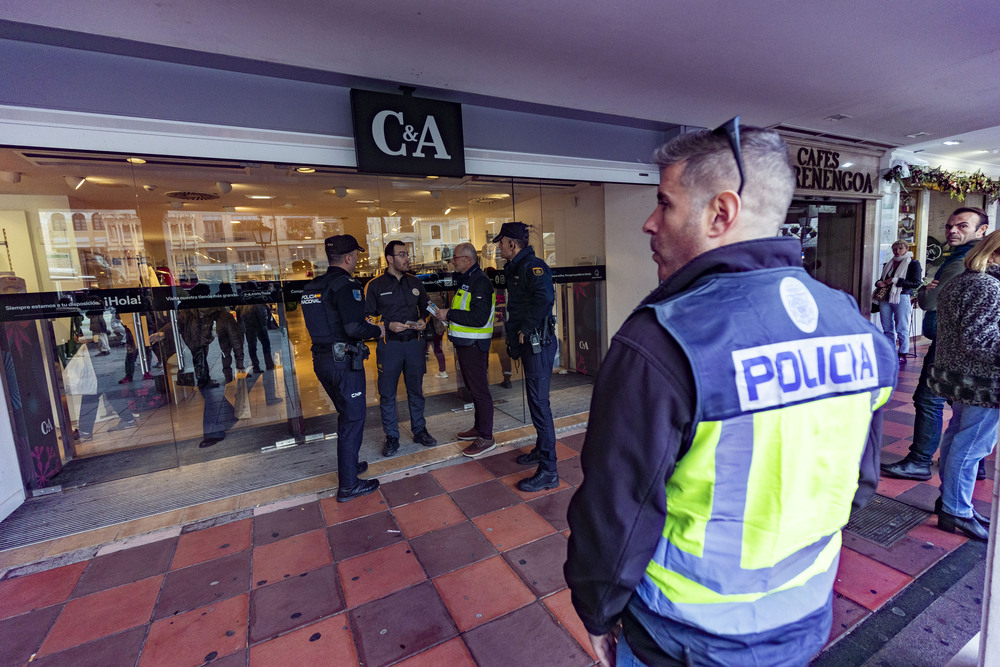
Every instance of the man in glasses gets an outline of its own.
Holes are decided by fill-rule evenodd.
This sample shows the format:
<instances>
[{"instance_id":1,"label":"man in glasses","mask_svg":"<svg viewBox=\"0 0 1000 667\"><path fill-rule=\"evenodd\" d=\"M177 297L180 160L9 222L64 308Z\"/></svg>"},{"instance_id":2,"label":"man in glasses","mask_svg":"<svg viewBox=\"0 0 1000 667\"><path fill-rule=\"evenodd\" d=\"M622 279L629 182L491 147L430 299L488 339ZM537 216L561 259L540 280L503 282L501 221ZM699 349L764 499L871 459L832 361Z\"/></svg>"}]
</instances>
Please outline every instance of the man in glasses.
<instances>
[{"instance_id":1,"label":"man in glasses","mask_svg":"<svg viewBox=\"0 0 1000 667\"><path fill-rule=\"evenodd\" d=\"M470 243L460 243L455 249L451 261L454 267L454 281L458 287L453 298L451 307L435 311L435 317L449 324L449 338L455 348L462 379L473 399L474 411L474 423L471 429L456 434L459 439L473 441L463 452L466 457L477 458L497 447L493 435L493 400L489 390L488 365L496 300L492 282L479 266L475 247Z\"/></svg>"},{"instance_id":2,"label":"man in glasses","mask_svg":"<svg viewBox=\"0 0 1000 667\"><path fill-rule=\"evenodd\" d=\"M785 142L773 131L739 126L736 118L718 131L683 134L658 150L655 159L661 169L656 208L644 224L660 283L616 333L595 384L583 456L584 481L569 505L569 555L565 570L574 605L603 664L618 664L804 665L825 645L831 629L832 588L838 565L841 533L853 506L865 505L877 486L882 407L894 388L899 363L887 338L861 316L855 300L812 279L802 268L800 241L776 236L792 198L795 181Z\"/></svg>"},{"instance_id":3,"label":"man in glasses","mask_svg":"<svg viewBox=\"0 0 1000 667\"><path fill-rule=\"evenodd\" d=\"M371 280L366 287L365 314L370 317L380 317L385 327L385 336L376 343L377 383L380 399L381 421L386 438L382 454L386 457L395 456L399 447L399 431L396 402L399 380L402 373L407 395L411 430L415 442L426 447L436 446L437 442L427 431L424 410L425 400L422 391L422 380L426 369L424 332L428 316L426 310L429 299L421 280L409 273L410 267L409 254L403 241L394 240L387 244L384 251L387 267L382 275Z\"/></svg>"}]
</instances>

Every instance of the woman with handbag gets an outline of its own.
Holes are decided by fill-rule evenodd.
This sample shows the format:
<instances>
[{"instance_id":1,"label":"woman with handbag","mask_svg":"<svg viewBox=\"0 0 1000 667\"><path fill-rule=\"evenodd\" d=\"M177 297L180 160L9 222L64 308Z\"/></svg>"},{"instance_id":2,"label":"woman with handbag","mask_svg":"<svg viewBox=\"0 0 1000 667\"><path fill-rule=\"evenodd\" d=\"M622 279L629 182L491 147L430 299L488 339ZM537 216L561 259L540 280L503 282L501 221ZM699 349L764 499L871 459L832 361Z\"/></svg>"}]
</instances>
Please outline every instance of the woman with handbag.
<instances>
[{"instance_id":1,"label":"woman with handbag","mask_svg":"<svg viewBox=\"0 0 1000 667\"><path fill-rule=\"evenodd\" d=\"M940 498L936 506L939 528L952 533L957 530L971 538L986 541L988 536L989 519L975 511L972 502L979 462L991 453L996 442L1000 420L1000 274L1000 232L994 231L965 255L965 272L948 282L938 297L937 304L938 317L935 360L929 371L928 388L952 403L952 416L940 444Z\"/></svg>"},{"instance_id":2,"label":"woman with handbag","mask_svg":"<svg viewBox=\"0 0 1000 667\"><path fill-rule=\"evenodd\" d=\"M909 328L911 309L911 296L914 289L920 287L922 270L919 263L913 259L908 242L898 240L892 244L893 258L883 265L881 277L875 284L876 289L873 295L873 302L877 303L883 332L897 348L900 364L905 364L910 344Z\"/></svg>"}]
</instances>

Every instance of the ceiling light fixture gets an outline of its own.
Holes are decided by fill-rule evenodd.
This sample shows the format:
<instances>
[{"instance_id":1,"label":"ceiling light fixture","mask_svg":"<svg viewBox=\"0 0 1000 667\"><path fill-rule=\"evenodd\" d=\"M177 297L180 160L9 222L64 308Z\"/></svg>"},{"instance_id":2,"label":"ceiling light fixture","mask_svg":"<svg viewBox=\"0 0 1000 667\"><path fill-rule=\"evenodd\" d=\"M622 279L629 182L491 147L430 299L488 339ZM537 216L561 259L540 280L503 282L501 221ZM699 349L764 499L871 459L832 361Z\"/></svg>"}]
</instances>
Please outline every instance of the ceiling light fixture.
<instances>
[{"instance_id":1,"label":"ceiling light fixture","mask_svg":"<svg viewBox=\"0 0 1000 667\"><path fill-rule=\"evenodd\" d=\"M942 142L944 146L945 145L949 146L953 146L961 144L961 141L957 140L947 140Z\"/></svg>"},{"instance_id":2,"label":"ceiling light fixture","mask_svg":"<svg viewBox=\"0 0 1000 667\"><path fill-rule=\"evenodd\" d=\"M930 133L922 131L906 135L907 138L919 138L925 136L930 136Z\"/></svg>"},{"instance_id":3,"label":"ceiling light fixture","mask_svg":"<svg viewBox=\"0 0 1000 667\"><path fill-rule=\"evenodd\" d=\"M448 215L451 211L452 210L450 207L446 209L445 208L444 215Z\"/></svg>"},{"instance_id":4,"label":"ceiling light fixture","mask_svg":"<svg viewBox=\"0 0 1000 667\"><path fill-rule=\"evenodd\" d=\"M236 211L235 206L231 206L227 205L222 207L222 210L225 212L232 213Z\"/></svg>"},{"instance_id":5,"label":"ceiling light fixture","mask_svg":"<svg viewBox=\"0 0 1000 667\"><path fill-rule=\"evenodd\" d=\"M316 172L315 168L307 167L296 167L295 171L302 174L311 174Z\"/></svg>"},{"instance_id":6,"label":"ceiling light fixture","mask_svg":"<svg viewBox=\"0 0 1000 667\"><path fill-rule=\"evenodd\" d=\"M156 188L157 186L149 184L147 184L142 186L145 191L149 192L153 192Z\"/></svg>"},{"instance_id":7,"label":"ceiling light fixture","mask_svg":"<svg viewBox=\"0 0 1000 667\"><path fill-rule=\"evenodd\" d=\"M216 185L218 189L221 194L227 194L232 191L233 187L231 183L226 181L217 181Z\"/></svg>"},{"instance_id":8,"label":"ceiling light fixture","mask_svg":"<svg viewBox=\"0 0 1000 667\"><path fill-rule=\"evenodd\" d=\"M66 182L72 189L77 190L87 181L85 177L68 176L64 178Z\"/></svg>"},{"instance_id":9,"label":"ceiling light fixture","mask_svg":"<svg viewBox=\"0 0 1000 667\"><path fill-rule=\"evenodd\" d=\"M270 200L274 198L273 196L265 195L246 195L247 198L255 200Z\"/></svg>"},{"instance_id":10,"label":"ceiling light fixture","mask_svg":"<svg viewBox=\"0 0 1000 667\"><path fill-rule=\"evenodd\" d=\"M126 162L136 165L146 164L147 161L144 159L136 157L126 157Z\"/></svg>"},{"instance_id":11,"label":"ceiling light fixture","mask_svg":"<svg viewBox=\"0 0 1000 667\"><path fill-rule=\"evenodd\" d=\"M175 210L179 210L183 208L184 204L183 202L179 201L171 201L170 204L171 208Z\"/></svg>"},{"instance_id":12,"label":"ceiling light fixture","mask_svg":"<svg viewBox=\"0 0 1000 667\"><path fill-rule=\"evenodd\" d=\"M432 190L431 189L430 194L434 200L439 199L441 195L441 191L439 190Z\"/></svg>"},{"instance_id":13,"label":"ceiling light fixture","mask_svg":"<svg viewBox=\"0 0 1000 667\"><path fill-rule=\"evenodd\" d=\"M333 189L333 193L339 198L343 198L347 196L348 192L347 188L342 186L338 186Z\"/></svg>"}]
</instances>

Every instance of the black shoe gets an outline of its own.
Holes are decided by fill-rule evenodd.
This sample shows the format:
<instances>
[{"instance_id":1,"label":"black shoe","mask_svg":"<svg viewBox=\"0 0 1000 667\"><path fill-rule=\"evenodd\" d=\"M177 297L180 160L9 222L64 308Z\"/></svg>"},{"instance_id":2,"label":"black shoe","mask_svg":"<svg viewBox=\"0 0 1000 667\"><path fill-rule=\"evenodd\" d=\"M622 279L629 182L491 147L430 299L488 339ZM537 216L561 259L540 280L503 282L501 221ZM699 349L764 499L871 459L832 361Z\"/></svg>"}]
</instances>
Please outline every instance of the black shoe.
<instances>
[{"instance_id":1,"label":"black shoe","mask_svg":"<svg viewBox=\"0 0 1000 667\"><path fill-rule=\"evenodd\" d=\"M981 514L973 508L972 510L974 519L981 525L987 528L990 526L990 518ZM942 498L939 496L935 502L934 512L940 516L943 512L943 507Z\"/></svg>"},{"instance_id":2,"label":"black shoe","mask_svg":"<svg viewBox=\"0 0 1000 667\"><path fill-rule=\"evenodd\" d=\"M367 461L359 461L357 468L357 474L360 475L365 473L368 469L368 465Z\"/></svg>"},{"instance_id":3,"label":"black shoe","mask_svg":"<svg viewBox=\"0 0 1000 667\"><path fill-rule=\"evenodd\" d=\"M984 541L988 541L989 533L973 516L968 518L955 516L941 511L938 515L938 528L946 532L953 533L958 531L973 539Z\"/></svg>"},{"instance_id":4,"label":"black shoe","mask_svg":"<svg viewBox=\"0 0 1000 667\"><path fill-rule=\"evenodd\" d=\"M209 437L202 440L199 444L199 448L207 448L213 446L222 440L224 438L214 437Z\"/></svg>"},{"instance_id":5,"label":"black shoe","mask_svg":"<svg viewBox=\"0 0 1000 667\"><path fill-rule=\"evenodd\" d=\"M976 479L980 481L986 479L986 474L985 459L981 459L978 465L977 474Z\"/></svg>"},{"instance_id":6,"label":"black shoe","mask_svg":"<svg viewBox=\"0 0 1000 667\"><path fill-rule=\"evenodd\" d=\"M225 384L229 384L233 381L233 377L232 373L224 373Z\"/></svg>"},{"instance_id":7,"label":"black shoe","mask_svg":"<svg viewBox=\"0 0 1000 667\"><path fill-rule=\"evenodd\" d=\"M252 370L254 374L255 373L259 375L263 372L261 368L258 366L254 366Z\"/></svg>"},{"instance_id":8,"label":"black shoe","mask_svg":"<svg viewBox=\"0 0 1000 667\"><path fill-rule=\"evenodd\" d=\"M499 384L503 388L510 388L512 387L512 383L510 377L505 375L503 381Z\"/></svg>"},{"instance_id":9,"label":"black shoe","mask_svg":"<svg viewBox=\"0 0 1000 667\"><path fill-rule=\"evenodd\" d=\"M347 488L343 487L339 488L337 494L337 501L342 503L372 493L378 489L381 483L376 479L366 479L364 480L359 480L352 486Z\"/></svg>"},{"instance_id":10,"label":"black shoe","mask_svg":"<svg viewBox=\"0 0 1000 667\"><path fill-rule=\"evenodd\" d=\"M533 477L520 480L517 484L518 489L524 492L536 492L548 489L553 489L559 487L559 478L557 472L543 472L540 468Z\"/></svg>"},{"instance_id":11,"label":"black shoe","mask_svg":"<svg viewBox=\"0 0 1000 667\"><path fill-rule=\"evenodd\" d=\"M399 448L399 442L398 437L386 436L385 444L382 453L383 457L390 457L396 454Z\"/></svg>"},{"instance_id":12,"label":"black shoe","mask_svg":"<svg viewBox=\"0 0 1000 667\"><path fill-rule=\"evenodd\" d=\"M425 447L432 447L437 445L438 443L435 438L432 437L426 429L424 429L414 434L414 442L415 442Z\"/></svg>"},{"instance_id":13,"label":"black shoe","mask_svg":"<svg viewBox=\"0 0 1000 667\"><path fill-rule=\"evenodd\" d=\"M520 465L534 465L539 463L542 459L540 450L535 446L530 452L518 455L515 461Z\"/></svg>"},{"instance_id":14,"label":"black shoe","mask_svg":"<svg viewBox=\"0 0 1000 667\"><path fill-rule=\"evenodd\" d=\"M898 359L899 357L899 364L902 365L906 365L907 363L907 358L905 354L899 354Z\"/></svg>"},{"instance_id":15,"label":"black shoe","mask_svg":"<svg viewBox=\"0 0 1000 667\"><path fill-rule=\"evenodd\" d=\"M929 463L927 465L916 463L911 460L905 458L902 460L892 464L882 464L881 469L882 473L894 478L922 481L929 480L932 476Z\"/></svg>"},{"instance_id":16,"label":"black shoe","mask_svg":"<svg viewBox=\"0 0 1000 667\"><path fill-rule=\"evenodd\" d=\"M265 404L268 405L274 405L280 403L282 403L284 399L277 397L273 397L275 398L266 399Z\"/></svg>"}]
</instances>

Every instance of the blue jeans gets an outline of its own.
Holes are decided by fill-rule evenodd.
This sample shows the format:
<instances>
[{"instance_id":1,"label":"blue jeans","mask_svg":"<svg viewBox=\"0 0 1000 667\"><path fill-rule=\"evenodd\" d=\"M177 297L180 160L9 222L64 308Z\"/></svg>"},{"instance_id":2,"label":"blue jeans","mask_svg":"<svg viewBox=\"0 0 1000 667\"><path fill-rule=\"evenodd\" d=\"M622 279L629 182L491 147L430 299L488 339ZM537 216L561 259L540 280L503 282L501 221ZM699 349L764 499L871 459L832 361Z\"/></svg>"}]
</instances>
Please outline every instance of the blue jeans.
<instances>
[{"instance_id":1,"label":"blue jeans","mask_svg":"<svg viewBox=\"0 0 1000 667\"><path fill-rule=\"evenodd\" d=\"M947 514L967 518L972 517L972 498L979 461L991 453L996 442L1000 423L1000 409L968 405L956 400L952 404L953 415L941 441L941 482L942 508Z\"/></svg>"},{"instance_id":2,"label":"blue jeans","mask_svg":"<svg viewBox=\"0 0 1000 667\"><path fill-rule=\"evenodd\" d=\"M930 390L927 384L929 370L935 359L936 342L932 341L925 357L917 388L913 395L915 414L913 434L913 442L909 449L908 459L922 465L929 466L940 442L943 423L943 410L946 400Z\"/></svg>"},{"instance_id":3,"label":"blue jeans","mask_svg":"<svg viewBox=\"0 0 1000 667\"><path fill-rule=\"evenodd\" d=\"M884 301L879 303L879 312L882 329L894 347L898 349L899 355L908 353L910 345L910 336L909 331L910 323L911 303L909 295L901 294L899 303L894 304Z\"/></svg>"}]
</instances>

